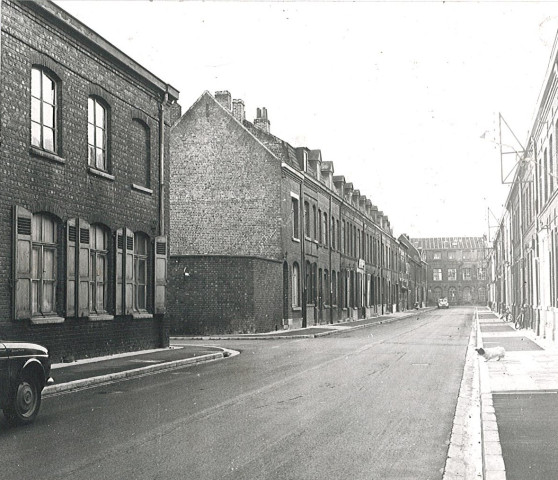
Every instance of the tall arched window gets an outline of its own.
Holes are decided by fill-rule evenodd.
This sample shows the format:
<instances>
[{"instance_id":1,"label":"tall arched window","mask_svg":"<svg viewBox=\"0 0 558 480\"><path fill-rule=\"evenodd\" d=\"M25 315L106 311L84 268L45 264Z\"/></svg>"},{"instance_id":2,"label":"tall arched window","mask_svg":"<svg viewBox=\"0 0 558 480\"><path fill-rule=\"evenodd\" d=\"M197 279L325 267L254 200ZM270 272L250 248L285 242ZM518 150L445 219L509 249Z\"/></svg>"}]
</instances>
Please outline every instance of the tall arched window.
<instances>
[{"instance_id":1,"label":"tall arched window","mask_svg":"<svg viewBox=\"0 0 558 480\"><path fill-rule=\"evenodd\" d=\"M88 161L89 165L97 169L108 172L109 168L107 147L108 121L107 107L98 97L89 97L88 102Z\"/></svg>"},{"instance_id":2,"label":"tall arched window","mask_svg":"<svg viewBox=\"0 0 558 480\"><path fill-rule=\"evenodd\" d=\"M91 312L99 314L107 312L108 263L109 233L108 229L101 225L90 225L90 255L91 259L90 272L90 304L89 308Z\"/></svg>"},{"instance_id":3,"label":"tall arched window","mask_svg":"<svg viewBox=\"0 0 558 480\"><path fill-rule=\"evenodd\" d=\"M332 305L337 305L337 288L338 290L337 281L337 276L336 271L332 271L331 275L332 291Z\"/></svg>"},{"instance_id":4,"label":"tall arched window","mask_svg":"<svg viewBox=\"0 0 558 480\"><path fill-rule=\"evenodd\" d=\"M294 261L292 272L292 307L300 307L300 271L298 263Z\"/></svg>"},{"instance_id":5,"label":"tall arched window","mask_svg":"<svg viewBox=\"0 0 558 480\"><path fill-rule=\"evenodd\" d=\"M36 147L52 152L57 152L57 83L53 76L49 75L45 70L38 67L33 67L31 74L31 144Z\"/></svg>"},{"instance_id":6,"label":"tall arched window","mask_svg":"<svg viewBox=\"0 0 558 480\"><path fill-rule=\"evenodd\" d=\"M134 240L134 271L135 275L134 288L134 309L137 311L147 311L147 292L148 282L147 263L149 248L149 240L146 234L136 232Z\"/></svg>"},{"instance_id":7,"label":"tall arched window","mask_svg":"<svg viewBox=\"0 0 558 480\"><path fill-rule=\"evenodd\" d=\"M32 315L50 315L55 313L56 309L57 253L57 244L58 240L57 225L53 218L45 214L34 214L32 220L32 308Z\"/></svg>"},{"instance_id":8,"label":"tall arched window","mask_svg":"<svg viewBox=\"0 0 558 480\"><path fill-rule=\"evenodd\" d=\"M150 133L149 128L142 120L134 119L132 123L132 129L130 139L133 144L133 154L137 170L132 174L137 184L145 187L151 187L151 163L150 140Z\"/></svg>"}]
</instances>

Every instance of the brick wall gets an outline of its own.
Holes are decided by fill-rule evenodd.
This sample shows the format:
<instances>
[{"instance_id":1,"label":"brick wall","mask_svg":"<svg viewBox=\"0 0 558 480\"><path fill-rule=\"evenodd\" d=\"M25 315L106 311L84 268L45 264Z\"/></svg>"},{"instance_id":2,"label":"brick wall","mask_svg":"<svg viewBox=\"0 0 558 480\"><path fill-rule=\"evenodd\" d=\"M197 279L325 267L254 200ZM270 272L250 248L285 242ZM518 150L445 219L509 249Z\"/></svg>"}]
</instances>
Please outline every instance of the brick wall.
<instances>
[{"instance_id":1,"label":"brick wall","mask_svg":"<svg viewBox=\"0 0 558 480\"><path fill-rule=\"evenodd\" d=\"M143 78L111 60L101 50L57 27L58 20L40 15L40 8L5 0L2 7L1 125L2 191L0 195L0 334L14 338L20 336L49 345L58 356L89 356L94 354L155 346L161 343L160 318L133 321L129 318L116 318L112 321L88 323L81 320L66 318L63 324L32 326L26 321L14 321L12 317L12 212L15 205L23 207L34 213L45 212L55 217L62 231L67 219L80 217L91 223L101 223L113 233L124 226L135 232L143 232L152 238L158 233L159 200L159 109L161 94ZM59 141L58 157L53 159L32 151L30 141L31 69L34 64L46 68L58 79ZM88 171L87 135L87 102L90 95L102 97L110 111L110 174L115 178L108 178ZM141 153L138 149L145 141L138 132L135 120L139 120L146 128L150 154L150 185L143 183L145 165L140 163ZM65 267L64 248L59 251L58 283L62 286L59 293L64 296ZM152 190L148 191L132 188L137 183ZM166 225L169 220L167 191ZM169 179L169 166L167 161L165 177ZM170 132L166 132L166 152Z\"/></svg>"},{"instance_id":2,"label":"brick wall","mask_svg":"<svg viewBox=\"0 0 558 480\"><path fill-rule=\"evenodd\" d=\"M257 258L245 257L211 256L172 256L169 266L169 276L174 280L169 287L169 298L167 310L171 334L201 334L266 332L281 328L281 299L282 265L277 262Z\"/></svg>"},{"instance_id":3,"label":"brick wall","mask_svg":"<svg viewBox=\"0 0 558 480\"><path fill-rule=\"evenodd\" d=\"M281 163L246 131L225 109L206 93L190 108L173 128L171 143L171 167L173 172L171 184L171 255L249 255L280 260L282 256L281 245Z\"/></svg>"}]
</instances>

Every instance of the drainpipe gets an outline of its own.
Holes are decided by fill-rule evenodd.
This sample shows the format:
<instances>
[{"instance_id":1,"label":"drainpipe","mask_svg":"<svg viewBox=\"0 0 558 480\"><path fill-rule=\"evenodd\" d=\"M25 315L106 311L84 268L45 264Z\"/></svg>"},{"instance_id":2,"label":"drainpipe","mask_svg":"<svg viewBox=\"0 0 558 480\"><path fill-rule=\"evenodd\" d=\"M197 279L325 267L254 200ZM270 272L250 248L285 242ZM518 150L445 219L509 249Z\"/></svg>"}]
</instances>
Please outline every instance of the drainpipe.
<instances>
[{"instance_id":1,"label":"drainpipe","mask_svg":"<svg viewBox=\"0 0 558 480\"><path fill-rule=\"evenodd\" d=\"M165 105L168 101L168 92L165 92L163 99L160 105L159 114L159 165L160 169L159 174L159 235L165 235L165 229L165 176L164 172L165 164L164 158L165 150L165 139L164 132L165 126L164 121Z\"/></svg>"},{"instance_id":2,"label":"drainpipe","mask_svg":"<svg viewBox=\"0 0 558 480\"><path fill-rule=\"evenodd\" d=\"M329 279L328 277L329 284L328 288L329 288L330 319L329 323L333 325L333 301L332 303L333 297L333 288L336 288L332 284L332 245L333 239L331 235L330 236L328 244L329 252ZM330 192L329 197L329 220L330 224L333 224L332 209L332 196ZM329 231L326 235L332 232L332 228L330 226Z\"/></svg>"},{"instance_id":3,"label":"drainpipe","mask_svg":"<svg viewBox=\"0 0 558 480\"><path fill-rule=\"evenodd\" d=\"M301 267L300 269L301 273L302 297L302 328L307 328L307 282L306 277L307 273L306 270L305 251L306 233L305 229L306 223L306 213L304 205L304 179L301 180L300 187L300 205L302 209L302 217L301 240Z\"/></svg>"}]
</instances>

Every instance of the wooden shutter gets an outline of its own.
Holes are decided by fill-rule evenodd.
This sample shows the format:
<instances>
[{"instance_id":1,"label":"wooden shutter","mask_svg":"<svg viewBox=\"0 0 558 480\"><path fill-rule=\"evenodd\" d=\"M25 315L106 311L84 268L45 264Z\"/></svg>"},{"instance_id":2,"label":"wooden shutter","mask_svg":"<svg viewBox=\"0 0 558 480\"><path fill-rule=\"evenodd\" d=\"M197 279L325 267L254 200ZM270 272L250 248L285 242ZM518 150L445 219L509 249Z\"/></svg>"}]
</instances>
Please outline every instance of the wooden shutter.
<instances>
[{"instance_id":1,"label":"wooden shutter","mask_svg":"<svg viewBox=\"0 0 558 480\"><path fill-rule=\"evenodd\" d=\"M160 236L155 238L154 259L154 314L164 314L166 311L166 296L167 274L168 261L167 250L167 246L168 244L166 236Z\"/></svg>"},{"instance_id":2,"label":"wooden shutter","mask_svg":"<svg viewBox=\"0 0 558 480\"><path fill-rule=\"evenodd\" d=\"M124 313L124 284L123 280L124 276L124 258L125 236L125 232L123 228L116 230L115 245L115 250L116 254L115 265L115 315L121 315Z\"/></svg>"},{"instance_id":3,"label":"wooden shutter","mask_svg":"<svg viewBox=\"0 0 558 480\"><path fill-rule=\"evenodd\" d=\"M76 219L68 219L66 227L66 257L67 261L66 268L66 276L67 280L66 293L66 316L71 317L76 316L76 275L77 267L76 246L78 237L77 232L77 225L78 223Z\"/></svg>"},{"instance_id":4,"label":"wooden shutter","mask_svg":"<svg viewBox=\"0 0 558 480\"><path fill-rule=\"evenodd\" d=\"M125 253L124 258L125 266L125 313L129 314L133 313L134 307L134 288L136 275L134 261L134 234L130 229L126 229L125 242Z\"/></svg>"},{"instance_id":5,"label":"wooden shutter","mask_svg":"<svg viewBox=\"0 0 558 480\"><path fill-rule=\"evenodd\" d=\"M14 232L13 247L13 280L14 284L13 295L13 311L15 319L26 319L31 317L32 275L32 213L23 207L15 206L13 224Z\"/></svg>"},{"instance_id":6,"label":"wooden shutter","mask_svg":"<svg viewBox=\"0 0 558 480\"><path fill-rule=\"evenodd\" d=\"M90 244L90 224L84 220L80 219L79 222L79 241L78 252L79 250L78 267L79 288L78 291L78 317L85 317L89 316L90 298L90 271L91 267Z\"/></svg>"}]
</instances>

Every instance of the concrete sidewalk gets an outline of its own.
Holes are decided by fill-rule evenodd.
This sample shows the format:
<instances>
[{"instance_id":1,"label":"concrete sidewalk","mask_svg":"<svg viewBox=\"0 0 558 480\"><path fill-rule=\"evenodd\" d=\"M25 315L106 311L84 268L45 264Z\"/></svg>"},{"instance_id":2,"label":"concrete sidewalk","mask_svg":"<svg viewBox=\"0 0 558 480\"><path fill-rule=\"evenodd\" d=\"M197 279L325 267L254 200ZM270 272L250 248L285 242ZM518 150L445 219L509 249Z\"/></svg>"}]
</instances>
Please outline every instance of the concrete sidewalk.
<instances>
[{"instance_id":1,"label":"concrete sidewalk","mask_svg":"<svg viewBox=\"0 0 558 480\"><path fill-rule=\"evenodd\" d=\"M487 309L479 309L477 315L477 345L486 348L502 346L507 350L503 360L486 362L478 356L479 370L484 480L532 480L558 478L558 462L556 455L558 444L556 433L558 426L558 349L555 344L536 338L532 331L515 329L513 324L501 320L499 316Z\"/></svg>"},{"instance_id":2,"label":"concrete sidewalk","mask_svg":"<svg viewBox=\"0 0 558 480\"><path fill-rule=\"evenodd\" d=\"M314 338L331 335L345 331L368 327L381 324L388 323L398 320L414 316L418 317L424 313L435 309L437 307L425 307L425 308L409 310L402 312L388 313L384 315L377 316L359 320L330 324L321 324L299 329L282 330L271 332L252 334L226 334L204 335L192 335L170 336L171 340L269 340L303 338Z\"/></svg>"},{"instance_id":3,"label":"concrete sidewalk","mask_svg":"<svg viewBox=\"0 0 558 480\"><path fill-rule=\"evenodd\" d=\"M76 361L71 363L52 364L51 375L56 383L43 389L43 395L47 396L66 391L83 389L92 386L179 367L213 361L238 354L238 352L224 348L198 345L180 345L182 346L120 354Z\"/></svg>"}]
</instances>

